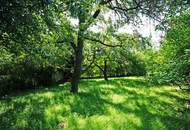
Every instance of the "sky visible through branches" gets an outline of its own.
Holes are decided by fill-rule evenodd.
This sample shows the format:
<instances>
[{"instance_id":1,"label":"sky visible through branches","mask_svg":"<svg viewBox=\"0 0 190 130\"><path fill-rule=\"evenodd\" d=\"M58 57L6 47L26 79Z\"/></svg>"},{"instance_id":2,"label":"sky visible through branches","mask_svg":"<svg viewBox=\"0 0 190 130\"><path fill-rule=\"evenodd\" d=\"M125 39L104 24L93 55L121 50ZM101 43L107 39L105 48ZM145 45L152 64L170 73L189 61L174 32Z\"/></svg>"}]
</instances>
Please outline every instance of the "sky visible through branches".
<instances>
[{"instance_id":1,"label":"sky visible through branches","mask_svg":"<svg viewBox=\"0 0 190 130\"><path fill-rule=\"evenodd\" d=\"M138 25L137 26L132 24L125 24L125 25L118 28L118 33L126 33L133 34L135 30L139 32L143 37L151 37L152 44L153 48L158 49L160 45L160 42L163 36L164 36L164 32L160 31L161 30L156 30L156 25L160 24L158 22L143 16L142 19L142 23L141 23ZM106 29L106 25L104 23L98 22L97 24L90 27L89 29L95 33L102 32ZM78 20L73 18L70 18L71 23L73 26L77 26L78 24ZM112 14L108 13L104 15L104 18L108 20L110 18L115 19Z\"/></svg>"}]
</instances>

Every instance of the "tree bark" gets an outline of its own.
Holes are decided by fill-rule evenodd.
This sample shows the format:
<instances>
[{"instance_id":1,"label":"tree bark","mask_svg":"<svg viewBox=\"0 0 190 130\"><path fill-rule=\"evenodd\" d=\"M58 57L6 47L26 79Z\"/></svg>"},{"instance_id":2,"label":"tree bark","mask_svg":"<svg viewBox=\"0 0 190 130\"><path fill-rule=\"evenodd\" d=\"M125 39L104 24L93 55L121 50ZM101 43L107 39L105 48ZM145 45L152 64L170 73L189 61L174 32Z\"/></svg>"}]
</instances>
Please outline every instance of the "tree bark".
<instances>
[{"instance_id":1,"label":"tree bark","mask_svg":"<svg viewBox=\"0 0 190 130\"><path fill-rule=\"evenodd\" d=\"M74 93L78 93L78 84L80 79L81 73L82 64L83 56L83 42L84 44L83 33L84 33L83 29L79 28L78 34L77 43L75 50L74 63L74 71L72 77L71 84L71 88L70 92Z\"/></svg>"},{"instance_id":2,"label":"tree bark","mask_svg":"<svg viewBox=\"0 0 190 130\"><path fill-rule=\"evenodd\" d=\"M85 20L86 22L85 18L86 19L84 14L83 12L79 12L79 17L78 15L79 21L79 28L78 33L77 44L74 50L75 54L74 69L74 71L72 77L71 84L71 88L70 92L74 93L78 93L78 84L80 79L81 73L82 64L83 56L83 52L84 36L84 31L87 30L91 23L92 22L88 22L90 23L85 25ZM92 18L95 19L97 18L100 12L100 9L96 10L95 12L93 16L92 14ZM100 5L103 5L107 3L108 2L110 2L110 0L109 0L105 3L100 2Z\"/></svg>"}]
</instances>

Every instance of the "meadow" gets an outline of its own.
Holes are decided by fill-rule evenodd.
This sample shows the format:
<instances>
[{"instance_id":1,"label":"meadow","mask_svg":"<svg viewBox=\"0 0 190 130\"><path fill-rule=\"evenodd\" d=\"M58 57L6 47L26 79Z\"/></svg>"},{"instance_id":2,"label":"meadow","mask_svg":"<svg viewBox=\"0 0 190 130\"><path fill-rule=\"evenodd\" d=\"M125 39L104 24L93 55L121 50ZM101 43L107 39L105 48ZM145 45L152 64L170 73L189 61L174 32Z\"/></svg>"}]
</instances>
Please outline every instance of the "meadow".
<instances>
[{"instance_id":1,"label":"meadow","mask_svg":"<svg viewBox=\"0 0 190 130\"><path fill-rule=\"evenodd\" d=\"M43 88L39 90L29 90L15 94L13 93L0 99L0 130L57 130L61 129L66 130L190 130L190 104L189 106L190 99L189 92L180 90L178 86L157 86L149 84L143 77L127 77L125 78L112 78L107 81L100 79L95 79L81 80L79 87L79 94L73 94L69 92L70 84L68 83L62 84L48 88Z\"/></svg>"}]
</instances>

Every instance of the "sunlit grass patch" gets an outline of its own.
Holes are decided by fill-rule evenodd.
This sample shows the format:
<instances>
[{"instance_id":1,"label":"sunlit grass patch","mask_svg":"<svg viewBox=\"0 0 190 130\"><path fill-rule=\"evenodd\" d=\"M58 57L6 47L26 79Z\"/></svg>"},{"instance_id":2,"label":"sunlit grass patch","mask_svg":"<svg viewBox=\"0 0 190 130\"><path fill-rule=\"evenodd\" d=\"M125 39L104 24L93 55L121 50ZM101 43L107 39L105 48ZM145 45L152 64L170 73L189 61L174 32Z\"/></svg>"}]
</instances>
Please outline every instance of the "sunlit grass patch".
<instances>
[{"instance_id":1,"label":"sunlit grass patch","mask_svg":"<svg viewBox=\"0 0 190 130\"><path fill-rule=\"evenodd\" d=\"M7 97L4 99L0 100L0 130L57 130L61 129L74 130L143 130L161 130L168 129L177 130L179 129L186 130L190 129L190 119L189 92L181 91L175 86L151 86L141 77L132 77L128 78L111 78L108 82L101 79L86 80L82 80L79 86L81 91L75 95L69 93L70 84L68 83L60 85L56 87L28 92L14 96Z\"/></svg>"}]
</instances>

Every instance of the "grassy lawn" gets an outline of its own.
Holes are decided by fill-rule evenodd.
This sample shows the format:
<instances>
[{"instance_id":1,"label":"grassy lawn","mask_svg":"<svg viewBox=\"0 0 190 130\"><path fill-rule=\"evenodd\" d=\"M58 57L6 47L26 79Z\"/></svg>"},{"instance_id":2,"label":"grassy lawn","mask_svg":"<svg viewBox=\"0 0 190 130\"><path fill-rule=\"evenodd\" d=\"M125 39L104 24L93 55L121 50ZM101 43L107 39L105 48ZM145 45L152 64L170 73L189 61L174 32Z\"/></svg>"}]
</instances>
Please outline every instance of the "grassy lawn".
<instances>
[{"instance_id":1,"label":"grassy lawn","mask_svg":"<svg viewBox=\"0 0 190 130\"><path fill-rule=\"evenodd\" d=\"M142 78L128 77L130 78L119 78L111 79L107 82L99 79L93 80L83 80L80 84L80 94L74 95L69 93L69 84L61 85L48 89L43 89L34 91L28 91L17 95L13 95L0 100L0 130L57 130L61 129L76 130L80 129L83 130L166 130L190 130L190 108L189 104L190 98L190 93L179 90L178 87L172 86L154 86L150 85Z\"/></svg>"}]
</instances>

